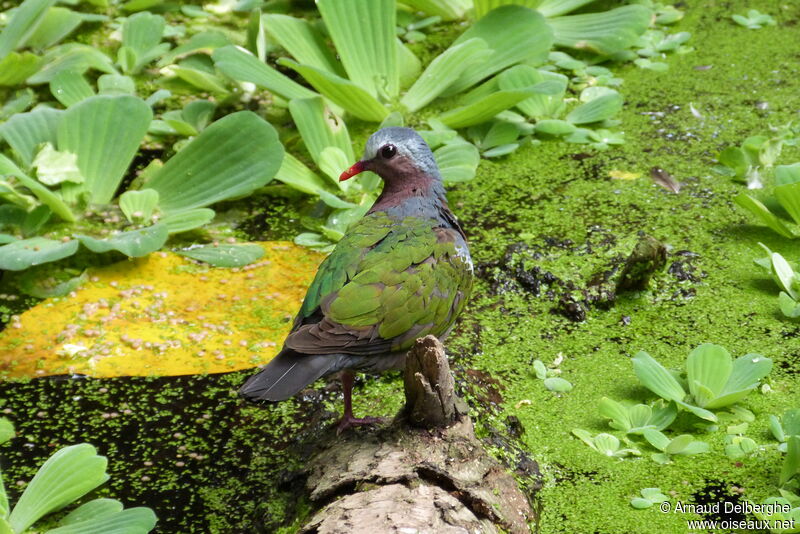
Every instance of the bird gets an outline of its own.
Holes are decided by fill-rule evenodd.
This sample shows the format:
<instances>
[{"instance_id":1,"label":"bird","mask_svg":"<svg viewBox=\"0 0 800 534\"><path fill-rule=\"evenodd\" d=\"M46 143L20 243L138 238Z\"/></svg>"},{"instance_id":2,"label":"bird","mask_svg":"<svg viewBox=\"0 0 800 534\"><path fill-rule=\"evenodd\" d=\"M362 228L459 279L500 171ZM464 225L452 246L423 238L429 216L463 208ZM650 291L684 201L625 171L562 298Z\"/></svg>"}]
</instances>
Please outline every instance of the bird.
<instances>
[{"instance_id":1,"label":"bird","mask_svg":"<svg viewBox=\"0 0 800 534\"><path fill-rule=\"evenodd\" d=\"M382 191L367 213L348 229L327 258L321 263L281 350L268 364L244 383L239 392L246 400L275 402L288 399L321 377L340 372L344 397L344 413L338 425L339 432L355 426L371 424L381 420L373 417L355 418L352 411L352 388L356 371L373 373L403 368L407 352L417 339L430 334L442 340L449 334L468 300L473 284L473 267L465 234L448 205L441 175L431 150L422 137L411 128L385 127L372 134L367 141L363 158L341 174L340 181L347 180L365 171L375 172L383 181Z\"/></svg>"}]
</instances>

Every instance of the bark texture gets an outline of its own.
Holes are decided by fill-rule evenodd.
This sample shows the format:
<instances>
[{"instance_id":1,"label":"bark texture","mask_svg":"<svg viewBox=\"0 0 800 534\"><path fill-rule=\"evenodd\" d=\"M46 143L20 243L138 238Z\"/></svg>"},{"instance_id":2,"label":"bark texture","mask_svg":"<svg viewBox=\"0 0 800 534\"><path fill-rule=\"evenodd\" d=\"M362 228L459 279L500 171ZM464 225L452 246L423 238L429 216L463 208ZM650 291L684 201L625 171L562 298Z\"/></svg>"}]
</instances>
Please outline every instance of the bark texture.
<instances>
[{"instance_id":1,"label":"bark texture","mask_svg":"<svg viewBox=\"0 0 800 534\"><path fill-rule=\"evenodd\" d=\"M463 402L455 395L446 357L440 342L431 336L418 341L410 353L405 378L407 406L387 427L351 430L338 437L331 430L309 462L307 485L311 500L321 508L302 529L302 533L327 534L488 534L504 532L527 534L535 517L527 498L519 489L515 481L497 461L486 453L475 435Z\"/></svg>"}]
</instances>

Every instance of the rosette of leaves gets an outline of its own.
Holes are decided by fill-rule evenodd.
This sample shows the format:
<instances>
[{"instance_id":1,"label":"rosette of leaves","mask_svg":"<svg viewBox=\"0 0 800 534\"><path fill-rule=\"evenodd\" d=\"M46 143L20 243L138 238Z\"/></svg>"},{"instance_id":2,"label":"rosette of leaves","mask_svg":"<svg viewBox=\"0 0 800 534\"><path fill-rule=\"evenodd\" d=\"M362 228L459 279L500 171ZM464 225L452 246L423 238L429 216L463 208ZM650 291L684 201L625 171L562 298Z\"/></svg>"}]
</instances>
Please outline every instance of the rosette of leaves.
<instances>
[{"instance_id":1,"label":"rosette of leaves","mask_svg":"<svg viewBox=\"0 0 800 534\"><path fill-rule=\"evenodd\" d=\"M788 220L800 225L800 162L789 165L780 165L775 167L774 178L774 187L772 191L772 196L765 198L763 202L750 195L743 193L738 194L734 199L737 204L756 217L769 228L780 235L787 238L794 238L798 235L793 228L787 225Z\"/></svg>"},{"instance_id":2,"label":"rosette of leaves","mask_svg":"<svg viewBox=\"0 0 800 534\"><path fill-rule=\"evenodd\" d=\"M616 436L606 433L602 433L592 436L588 431L581 429L573 429L572 433L591 448L599 453L609 457L622 458L629 456L638 456L642 453L627 441L625 443L631 445L625 448L622 443Z\"/></svg>"},{"instance_id":3,"label":"rosette of leaves","mask_svg":"<svg viewBox=\"0 0 800 534\"><path fill-rule=\"evenodd\" d=\"M771 135L757 135L746 138L741 145L728 147L721 151L717 157L718 164L712 169L717 173L730 177L739 182L746 183L749 189L761 189L772 173L773 167L778 160L784 146L794 146L800 143L800 126L790 123L774 129Z\"/></svg>"},{"instance_id":4,"label":"rosette of leaves","mask_svg":"<svg viewBox=\"0 0 800 534\"><path fill-rule=\"evenodd\" d=\"M630 406L620 403L603 396L599 404L599 414L610 420L609 425L614 429L623 431L627 434L643 434L645 430L655 430L660 431L666 429L675 419L677 415L677 406L672 402L665 402L662 398L651 405L637 404Z\"/></svg>"},{"instance_id":5,"label":"rosette of leaves","mask_svg":"<svg viewBox=\"0 0 800 534\"><path fill-rule=\"evenodd\" d=\"M291 56L277 60L280 65L300 74L314 91L298 85L245 50L230 46L215 50L213 57L217 69L235 80L253 83L288 100L322 95L337 114L346 113L355 118L371 122L382 122L392 111L417 112L437 98L464 95L454 108L438 117L448 127L459 128L487 121L502 111L531 96L552 91L552 85L523 87L489 92L467 93L472 87L517 63L536 65L544 62L552 44L552 34L541 15L523 6L505 6L493 11L471 26L423 70L418 59L396 36L396 6L394 0L378 0L367 2L356 0L322 0L316 4L335 49L329 48L321 31L310 22L285 15L269 14L263 17L266 32ZM371 31L367 32L352 31L354 20Z\"/></svg>"},{"instance_id":6,"label":"rosette of leaves","mask_svg":"<svg viewBox=\"0 0 800 534\"><path fill-rule=\"evenodd\" d=\"M656 462L661 464L670 463L675 456L686 456L704 453L710 451L710 444L696 440L690 434L683 434L671 439L661 432L654 429L647 429L643 431L643 436L651 446L659 451L651 454L651 458Z\"/></svg>"},{"instance_id":7,"label":"rosette of leaves","mask_svg":"<svg viewBox=\"0 0 800 534\"><path fill-rule=\"evenodd\" d=\"M102 498L91 500L79 506L60 519L52 528L30 530L34 525L47 515L65 508L107 481L110 477L106 472L107 458L97 455L95 448L88 444L79 444L62 448L51 456L39 469L13 507L9 503L1 478L0 483L0 531L10 534L21 534L25 532L45 532L55 534L85 534L121 532L128 534L144 534L154 529L157 519L151 508L141 507L125 509L122 503L114 499ZM13 426L5 419L0 419L0 444L13 436Z\"/></svg>"},{"instance_id":8,"label":"rosette of leaves","mask_svg":"<svg viewBox=\"0 0 800 534\"><path fill-rule=\"evenodd\" d=\"M0 86L16 86L24 83L33 84L46 82L57 72L66 68L79 71L95 68L104 72L114 73L114 69L109 59L103 54L90 46L74 43L57 45L84 22L108 20L106 16L82 13L74 11L63 5L56 6L55 0L26 0L17 6L4 12L6 23L0 35Z\"/></svg>"},{"instance_id":9,"label":"rosette of leaves","mask_svg":"<svg viewBox=\"0 0 800 534\"><path fill-rule=\"evenodd\" d=\"M594 0L404 0L405 3L424 13L441 16L445 20L457 19L469 15L475 20L479 20L493 10L503 6L516 5L534 9L546 17L548 25L552 28L556 45L595 53L604 56L610 56L631 47L650 24L654 7L664 12L664 8L655 5L648 1L639 2L635 5L624 6L603 12L568 15L590 3ZM666 16L666 12L658 23L664 24L675 18Z\"/></svg>"},{"instance_id":10,"label":"rosette of leaves","mask_svg":"<svg viewBox=\"0 0 800 534\"><path fill-rule=\"evenodd\" d=\"M706 343L692 350L687 358L685 378L667 370L657 361L644 351L637 353L632 359L635 374L646 388L665 400L674 402L679 407L707 421L718 422L717 415L710 411L735 404L745 398L771 370L772 360L758 354L748 354L733 360L729 352L722 346Z\"/></svg>"},{"instance_id":11,"label":"rosette of leaves","mask_svg":"<svg viewBox=\"0 0 800 534\"><path fill-rule=\"evenodd\" d=\"M283 149L272 126L248 110L230 114L207 127L164 164L152 163L123 191L119 191L124 178L134 172L130 167L151 124L152 112L145 101L132 95L87 95L64 110L45 108L15 115L0 127L0 134L10 149L0 156L0 236L4 244L0 249L0 269L16 271L65 258L76 253L80 245L96 253L116 251L130 257L143 256L162 247L170 235L200 227L213 219L215 212L207 207L219 201L246 195L270 181L283 159Z\"/></svg>"}]
</instances>

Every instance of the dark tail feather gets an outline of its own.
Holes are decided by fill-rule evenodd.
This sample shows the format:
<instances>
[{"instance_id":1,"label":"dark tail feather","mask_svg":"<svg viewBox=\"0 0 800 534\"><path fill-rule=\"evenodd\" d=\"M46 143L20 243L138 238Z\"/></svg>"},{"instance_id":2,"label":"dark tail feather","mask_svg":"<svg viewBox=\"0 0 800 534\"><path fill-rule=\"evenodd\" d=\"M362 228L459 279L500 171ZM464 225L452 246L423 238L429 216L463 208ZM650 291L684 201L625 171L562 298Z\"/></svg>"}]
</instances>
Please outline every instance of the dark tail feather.
<instances>
[{"instance_id":1,"label":"dark tail feather","mask_svg":"<svg viewBox=\"0 0 800 534\"><path fill-rule=\"evenodd\" d=\"M336 355L302 355L290 350L283 350L261 370L256 374L248 379L240 389L239 394L249 400L281 401L289 398L330 371L337 363Z\"/></svg>"}]
</instances>

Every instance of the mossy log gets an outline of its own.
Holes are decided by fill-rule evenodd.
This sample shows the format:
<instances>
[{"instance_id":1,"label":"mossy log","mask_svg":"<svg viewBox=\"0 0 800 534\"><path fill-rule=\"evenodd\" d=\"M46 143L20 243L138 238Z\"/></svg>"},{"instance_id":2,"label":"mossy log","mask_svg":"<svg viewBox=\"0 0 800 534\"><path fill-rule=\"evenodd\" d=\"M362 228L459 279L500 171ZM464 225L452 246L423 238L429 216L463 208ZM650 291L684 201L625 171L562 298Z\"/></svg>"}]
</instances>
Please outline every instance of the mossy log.
<instances>
[{"instance_id":1,"label":"mossy log","mask_svg":"<svg viewBox=\"0 0 800 534\"><path fill-rule=\"evenodd\" d=\"M352 430L338 437L332 429L309 462L307 486L311 500L320 508L300 532L320 534L437 533L529 533L535 517L528 500L502 465L486 453L475 434L463 402L456 395L443 347L436 338L429 336L418 341L409 354L405 376L406 406L387 427Z\"/></svg>"}]
</instances>

